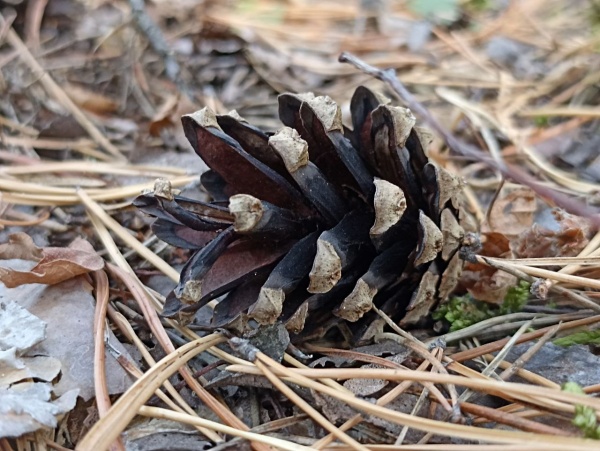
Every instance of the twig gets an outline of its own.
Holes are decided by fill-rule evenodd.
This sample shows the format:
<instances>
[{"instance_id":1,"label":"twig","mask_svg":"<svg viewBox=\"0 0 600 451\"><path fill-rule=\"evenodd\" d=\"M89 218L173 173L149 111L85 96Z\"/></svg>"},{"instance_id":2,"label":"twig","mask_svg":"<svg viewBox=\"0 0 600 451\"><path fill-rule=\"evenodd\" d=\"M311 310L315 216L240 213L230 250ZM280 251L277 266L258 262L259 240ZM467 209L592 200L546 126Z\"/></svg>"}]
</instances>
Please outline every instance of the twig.
<instances>
[{"instance_id":1,"label":"twig","mask_svg":"<svg viewBox=\"0 0 600 451\"><path fill-rule=\"evenodd\" d=\"M499 423L518 428L520 430L545 434L561 436L573 436L573 434L554 427L520 417L516 415L487 407L466 402L461 403L461 409L466 413L470 413Z\"/></svg>"},{"instance_id":2,"label":"twig","mask_svg":"<svg viewBox=\"0 0 600 451\"><path fill-rule=\"evenodd\" d=\"M449 362L461 362L473 359L486 354L500 350L508 341L510 339L503 339L494 342L488 343L477 348L471 349L454 354L447 358ZM560 331L571 329L577 327L589 325L600 321L600 315L596 315L591 317L581 319L562 323L558 326ZM550 326L523 335L517 340L516 345L542 336L555 326Z\"/></svg>"},{"instance_id":3,"label":"twig","mask_svg":"<svg viewBox=\"0 0 600 451\"><path fill-rule=\"evenodd\" d=\"M485 163L489 167L499 171L506 177L529 187L543 198L547 199L570 213L588 218L596 227L600 227L600 215L597 209L593 209L582 203L559 192L542 185L532 177L518 167L497 161L477 148L457 138L450 132L419 102L413 96L398 79L393 69L380 69L368 64L350 53L344 52L338 57L340 62L349 63L361 71L386 83L398 97L414 112L421 116L428 125L441 136L448 147L463 157Z\"/></svg>"},{"instance_id":4,"label":"twig","mask_svg":"<svg viewBox=\"0 0 600 451\"><path fill-rule=\"evenodd\" d=\"M477 255L474 256L478 263L498 269L532 283L536 281L535 277L539 277L554 281L577 283L590 288L600 288L600 284L594 280L582 277L567 275L563 273L550 271L512 262L510 263L503 259L493 258ZM552 284L549 289L572 300L577 304L584 308L600 312L600 306L586 297L558 285Z\"/></svg>"},{"instance_id":5,"label":"twig","mask_svg":"<svg viewBox=\"0 0 600 451\"><path fill-rule=\"evenodd\" d=\"M532 321L528 321L528 322L522 325L519 329L508 341L503 348L488 366L480 373L485 376L489 376L495 371L499 364L503 361L505 357L508 353L514 346L519 338L531 325ZM458 400L459 403L466 402L470 398L473 393L472 389L466 389L460 396Z\"/></svg>"},{"instance_id":6,"label":"twig","mask_svg":"<svg viewBox=\"0 0 600 451\"><path fill-rule=\"evenodd\" d=\"M560 325L556 325L545 333L539 340L524 353L519 357L515 361L511 366L507 368L499 375L500 379L507 381L523 367L544 345L547 342L556 334L559 329Z\"/></svg>"},{"instance_id":7,"label":"twig","mask_svg":"<svg viewBox=\"0 0 600 451\"><path fill-rule=\"evenodd\" d=\"M170 410L154 407L142 406L139 410L140 415L151 417L168 419L173 421L210 428L229 435L241 437L259 443L272 446L282 450L295 451L310 450L311 448L295 444L291 442L257 433L238 429L209 420L185 414L169 411Z\"/></svg>"}]
</instances>

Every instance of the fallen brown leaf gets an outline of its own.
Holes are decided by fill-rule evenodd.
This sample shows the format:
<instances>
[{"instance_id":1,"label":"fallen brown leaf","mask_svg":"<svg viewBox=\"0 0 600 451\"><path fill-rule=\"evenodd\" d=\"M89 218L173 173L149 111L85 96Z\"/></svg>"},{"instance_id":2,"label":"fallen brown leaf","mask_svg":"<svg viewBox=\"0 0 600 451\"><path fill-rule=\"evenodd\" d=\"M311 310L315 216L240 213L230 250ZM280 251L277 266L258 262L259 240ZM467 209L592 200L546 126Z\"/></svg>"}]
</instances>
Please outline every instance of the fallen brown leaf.
<instances>
[{"instance_id":1,"label":"fallen brown leaf","mask_svg":"<svg viewBox=\"0 0 600 451\"><path fill-rule=\"evenodd\" d=\"M502 302L509 288L516 285L517 281L516 277L505 272L496 269L492 267L477 263L466 263L460 283L474 298L479 300L498 304ZM492 232L482 234L482 243L483 247L480 253L485 256L496 257L511 258L510 241L506 236L500 233Z\"/></svg>"},{"instance_id":2,"label":"fallen brown leaf","mask_svg":"<svg viewBox=\"0 0 600 451\"><path fill-rule=\"evenodd\" d=\"M516 237L531 227L533 223L537 207L536 196L532 190L524 187L510 192L496 201L490 211L487 225L490 231L496 232L500 232L508 238Z\"/></svg>"},{"instance_id":3,"label":"fallen brown leaf","mask_svg":"<svg viewBox=\"0 0 600 451\"><path fill-rule=\"evenodd\" d=\"M591 236L591 230L590 223L581 217L573 215L559 209L555 209L548 212L538 221L518 236L511 244L511 248L516 257L523 258L563 257L576 256L586 247Z\"/></svg>"},{"instance_id":4,"label":"fallen brown leaf","mask_svg":"<svg viewBox=\"0 0 600 451\"><path fill-rule=\"evenodd\" d=\"M37 283L52 285L92 271L101 270L104 266L104 260L100 257L89 243L83 239L78 238L67 248L48 247L40 248L36 246L30 236L24 233L11 234L8 243L0 245L0 260L19 259L37 261L36 265L29 271L19 271L0 267L0 282L4 283L8 288L13 288L24 284Z\"/></svg>"}]
</instances>

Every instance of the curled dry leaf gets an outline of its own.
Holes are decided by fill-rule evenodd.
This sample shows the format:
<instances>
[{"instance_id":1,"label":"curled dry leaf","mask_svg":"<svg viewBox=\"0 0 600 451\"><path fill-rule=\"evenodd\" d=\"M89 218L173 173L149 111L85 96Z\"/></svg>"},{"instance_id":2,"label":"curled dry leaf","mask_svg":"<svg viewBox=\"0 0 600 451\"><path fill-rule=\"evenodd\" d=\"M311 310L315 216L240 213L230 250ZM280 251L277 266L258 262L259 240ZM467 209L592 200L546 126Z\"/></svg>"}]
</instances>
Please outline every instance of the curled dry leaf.
<instances>
[{"instance_id":1,"label":"curled dry leaf","mask_svg":"<svg viewBox=\"0 0 600 451\"><path fill-rule=\"evenodd\" d=\"M37 283L51 285L56 284L82 274L102 269L105 261L100 257L89 243L83 239L78 238L67 248L60 248L54 247L40 248L36 246L30 236L24 233L10 235L8 243L0 245L0 260L18 259L34 261L38 263L29 271L21 271L5 268L0 268L0 282L4 283L6 287L13 288L24 284Z\"/></svg>"},{"instance_id":2,"label":"curled dry leaf","mask_svg":"<svg viewBox=\"0 0 600 451\"><path fill-rule=\"evenodd\" d=\"M483 301L500 304L503 300L510 287L516 286L517 278L507 273L482 264L469 262L465 264L461 280L462 286L467 289L474 298ZM482 246L481 255L493 257L511 258L510 241L506 236L500 233L490 232L482 235Z\"/></svg>"},{"instance_id":3,"label":"curled dry leaf","mask_svg":"<svg viewBox=\"0 0 600 451\"><path fill-rule=\"evenodd\" d=\"M576 256L583 250L588 243L591 236L591 228L589 222L583 218L572 215L560 209L552 209L542 213L535 224L522 233L511 244L514 255L521 258L562 257Z\"/></svg>"}]
</instances>

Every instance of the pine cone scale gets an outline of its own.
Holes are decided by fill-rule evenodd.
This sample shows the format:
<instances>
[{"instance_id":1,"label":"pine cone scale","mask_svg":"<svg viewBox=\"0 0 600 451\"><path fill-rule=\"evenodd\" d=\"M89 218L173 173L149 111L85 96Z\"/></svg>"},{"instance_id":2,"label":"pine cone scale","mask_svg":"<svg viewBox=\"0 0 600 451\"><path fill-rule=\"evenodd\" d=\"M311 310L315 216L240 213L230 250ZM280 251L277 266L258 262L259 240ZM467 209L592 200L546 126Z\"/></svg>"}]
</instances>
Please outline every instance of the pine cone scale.
<instances>
[{"instance_id":1,"label":"pine cone scale","mask_svg":"<svg viewBox=\"0 0 600 451\"><path fill-rule=\"evenodd\" d=\"M196 151L210 168L221 176L227 184L234 188L236 194L248 194L281 207L293 206L295 208L306 209L306 205L302 201L302 196L286 179L242 149L239 143L224 133L218 124L215 114L206 108L190 115L184 116L182 120L186 136L194 146Z\"/></svg>"}]
</instances>

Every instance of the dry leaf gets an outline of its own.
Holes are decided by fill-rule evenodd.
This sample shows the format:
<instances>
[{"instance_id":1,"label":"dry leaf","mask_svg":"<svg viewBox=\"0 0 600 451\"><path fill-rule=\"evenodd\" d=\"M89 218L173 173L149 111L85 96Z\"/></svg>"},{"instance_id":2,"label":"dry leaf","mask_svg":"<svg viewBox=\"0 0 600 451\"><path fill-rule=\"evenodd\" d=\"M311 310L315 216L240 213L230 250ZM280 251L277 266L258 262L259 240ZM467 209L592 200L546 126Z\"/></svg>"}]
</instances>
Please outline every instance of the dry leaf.
<instances>
[{"instance_id":1,"label":"dry leaf","mask_svg":"<svg viewBox=\"0 0 600 451\"><path fill-rule=\"evenodd\" d=\"M518 236L511 244L511 248L516 256L521 258L562 257L576 256L588 243L591 236L590 224L583 218L572 215L562 210L554 209L542 213L535 224Z\"/></svg>"},{"instance_id":2,"label":"dry leaf","mask_svg":"<svg viewBox=\"0 0 600 451\"><path fill-rule=\"evenodd\" d=\"M537 207L535 194L530 188L520 188L511 192L497 200L490 211L488 227L490 231L499 232L510 238L515 237L527 230L532 226Z\"/></svg>"},{"instance_id":3,"label":"dry leaf","mask_svg":"<svg viewBox=\"0 0 600 451\"><path fill-rule=\"evenodd\" d=\"M476 299L483 301L500 304L504 299L509 288L516 285L517 278L507 273L479 263L467 263L464 268L461 280L461 285ZM510 241L506 236L500 233L491 232L482 235L482 241L483 247L480 253L485 256L511 258L512 254L510 250Z\"/></svg>"},{"instance_id":4,"label":"dry leaf","mask_svg":"<svg viewBox=\"0 0 600 451\"><path fill-rule=\"evenodd\" d=\"M19 271L0 267L0 280L10 289L24 284L37 283L52 285L92 271L101 270L104 266L104 261L87 241L80 238L76 239L68 248L58 248L54 247L38 248L26 233L19 233L9 236L9 242L0 246L0 260L18 259L38 261L36 265L29 271Z\"/></svg>"},{"instance_id":5,"label":"dry leaf","mask_svg":"<svg viewBox=\"0 0 600 451\"><path fill-rule=\"evenodd\" d=\"M52 400L52 393L51 384L43 383L24 383L9 387L0 387L0 437L17 437L26 433L32 432L44 426L55 428L57 424L56 416L63 414L71 410L75 406L78 390L70 390L58 399Z\"/></svg>"},{"instance_id":6,"label":"dry leaf","mask_svg":"<svg viewBox=\"0 0 600 451\"><path fill-rule=\"evenodd\" d=\"M60 372L61 368L61 364L59 360L52 357L41 356L29 357L17 357L14 348L7 351L0 351L0 387L7 387L27 379L31 379L42 380L48 382L52 381Z\"/></svg>"},{"instance_id":7,"label":"dry leaf","mask_svg":"<svg viewBox=\"0 0 600 451\"><path fill-rule=\"evenodd\" d=\"M19 353L26 351L45 339L46 322L45 323L15 302L0 303L0 351L6 351L12 349Z\"/></svg>"},{"instance_id":8,"label":"dry leaf","mask_svg":"<svg viewBox=\"0 0 600 451\"><path fill-rule=\"evenodd\" d=\"M43 426L56 427L55 416L67 412L74 407L79 390L75 389L65 393L63 398L51 402L51 384L25 382L33 379L47 381L51 381L60 373L61 363L56 358L41 356L21 357L21 354L44 340L46 324L15 302L0 303L0 437L16 437L25 433L35 431Z\"/></svg>"},{"instance_id":9,"label":"dry leaf","mask_svg":"<svg viewBox=\"0 0 600 451\"><path fill-rule=\"evenodd\" d=\"M54 395L59 396L74 388L78 388L80 396L86 401L94 396L94 379L93 372L94 350L93 331L94 299L91 293L91 287L83 278L79 277L50 286L35 284L24 285L10 289L0 284L0 302L8 303L13 300L46 324L45 339L30 349L27 355L44 356L53 357L61 362L61 377L53 387ZM108 388L110 394L123 393L131 384L131 379L108 351L105 362ZM127 356L127 351L110 331L108 337L110 345L120 353ZM11 260L10 267L21 271L28 262L20 260Z\"/></svg>"},{"instance_id":10,"label":"dry leaf","mask_svg":"<svg viewBox=\"0 0 600 451\"><path fill-rule=\"evenodd\" d=\"M197 107L185 96L181 96L178 94L168 94L149 124L149 134L152 136L160 136L164 129L168 129L173 131L175 140L179 147L186 149L189 145L186 139L181 126L181 117L190 111L194 111Z\"/></svg>"}]
</instances>

